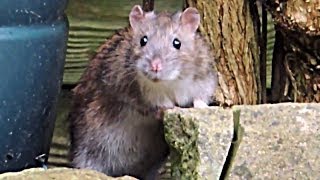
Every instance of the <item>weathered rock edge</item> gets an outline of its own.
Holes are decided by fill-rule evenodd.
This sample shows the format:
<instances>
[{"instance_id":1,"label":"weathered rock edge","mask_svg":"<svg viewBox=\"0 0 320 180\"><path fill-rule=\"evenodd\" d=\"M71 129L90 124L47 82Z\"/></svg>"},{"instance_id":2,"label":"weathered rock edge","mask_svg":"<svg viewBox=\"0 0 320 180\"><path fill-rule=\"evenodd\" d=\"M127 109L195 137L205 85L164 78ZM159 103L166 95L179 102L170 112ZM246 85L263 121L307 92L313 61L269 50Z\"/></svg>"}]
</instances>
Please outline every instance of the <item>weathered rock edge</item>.
<instances>
[{"instance_id":1,"label":"weathered rock edge","mask_svg":"<svg viewBox=\"0 0 320 180\"><path fill-rule=\"evenodd\" d=\"M170 174L172 179L243 179L279 177L288 178L314 178L320 176L320 172L316 171L320 168L320 130L320 104L312 103L282 103L278 104L248 105L235 106L225 109L221 107L212 107L204 109L184 109L178 108L166 111L164 120L166 140L171 148L171 153L168 164L170 165L167 170ZM290 145L290 142L295 142L296 145Z\"/></svg>"},{"instance_id":2,"label":"weathered rock edge","mask_svg":"<svg viewBox=\"0 0 320 180\"><path fill-rule=\"evenodd\" d=\"M0 175L0 180L61 180L69 180L67 179L75 180L79 179L80 180L136 180L135 178L127 176L125 176L117 178L110 177L105 175L105 174L92 170L84 169L60 168L54 168L46 170L42 168L31 168L18 172L9 172L1 174Z\"/></svg>"},{"instance_id":3,"label":"weathered rock edge","mask_svg":"<svg viewBox=\"0 0 320 180\"><path fill-rule=\"evenodd\" d=\"M171 152L169 160L170 164L167 171L170 172L172 179L206 179L210 180L215 179L219 179L226 161L233 137L234 128L233 121L233 111L229 109L225 109L216 107L209 107L211 108L197 109L192 108L188 109L175 108L166 112L164 117L165 137L168 143L171 148Z\"/></svg>"},{"instance_id":4,"label":"weathered rock edge","mask_svg":"<svg viewBox=\"0 0 320 180\"><path fill-rule=\"evenodd\" d=\"M282 104L270 104L250 106L235 106L231 108L224 109L220 107L212 107L205 109L184 109L178 108L167 111L164 119L166 138L172 150L168 171L172 177L166 179L217 179L221 178L232 179L253 179L257 178L294 179L300 178L307 179L320 177L320 145L320 104L280 103ZM66 179L67 176L73 179L95 179L99 180L110 179L135 179L130 177L115 178L109 177L101 173L90 170L83 170L63 168L54 168L46 171L40 168L34 168L15 173L8 173L0 174L0 179L16 180L51 179ZM236 111L240 111L240 125L238 120ZM277 162L269 154L281 161ZM261 140L262 137L266 137L267 141Z\"/></svg>"},{"instance_id":5,"label":"weathered rock edge","mask_svg":"<svg viewBox=\"0 0 320 180\"><path fill-rule=\"evenodd\" d=\"M240 123L244 130L240 145L234 158L228 178L233 180L250 179L319 179L320 173L320 103L282 103L280 104L268 104L256 106L235 106L234 109L241 109Z\"/></svg>"}]
</instances>

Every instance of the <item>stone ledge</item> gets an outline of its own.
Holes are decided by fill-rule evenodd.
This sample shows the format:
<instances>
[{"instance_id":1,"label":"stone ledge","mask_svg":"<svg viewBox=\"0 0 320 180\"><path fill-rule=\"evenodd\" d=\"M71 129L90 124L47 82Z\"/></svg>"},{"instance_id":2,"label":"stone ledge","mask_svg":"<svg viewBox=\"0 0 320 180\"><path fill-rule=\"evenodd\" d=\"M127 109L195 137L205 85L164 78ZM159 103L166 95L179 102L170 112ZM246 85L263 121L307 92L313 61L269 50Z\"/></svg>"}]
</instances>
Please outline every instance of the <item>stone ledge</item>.
<instances>
[{"instance_id":1,"label":"stone ledge","mask_svg":"<svg viewBox=\"0 0 320 180\"><path fill-rule=\"evenodd\" d=\"M164 119L165 131L166 140L171 147L170 164L169 170L173 179L200 179L215 179L220 176L227 157L232 140L234 131L233 124L233 112L227 109L212 107L213 108L197 109L184 109L178 108L166 111Z\"/></svg>"},{"instance_id":2,"label":"stone ledge","mask_svg":"<svg viewBox=\"0 0 320 180\"><path fill-rule=\"evenodd\" d=\"M220 107L212 107L204 109L185 109L177 108L166 112L164 121L165 127L166 138L172 149L172 153L169 161L170 166L167 171L171 173L173 179L217 179L221 178L238 179L250 179L254 178L271 179L300 179L320 177L320 104L281 103L277 104L251 105L235 106L231 108L224 109ZM236 121L234 113L240 110L240 123L239 128L233 128ZM238 132L238 141L232 143L234 132Z\"/></svg>"},{"instance_id":3,"label":"stone ledge","mask_svg":"<svg viewBox=\"0 0 320 180\"><path fill-rule=\"evenodd\" d=\"M320 104L308 104L286 103L281 104L250 106L235 106L234 109L241 109L240 123L244 130L243 136L235 157L229 178L232 179L249 179L253 178L270 179L311 179L320 177Z\"/></svg>"},{"instance_id":4,"label":"stone ledge","mask_svg":"<svg viewBox=\"0 0 320 180\"><path fill-rule=\"evenodd\" d=\"M320 104L311 104L284 103L280 104L275 104L235 106L231 108L213 107L202 109L184 109L178 108L166 111L164 122L166 134L166 138L172 149L172 153L169 159L168 166L165 172L166 179L206 179L210 180L222 178L235 180L240 179L317 179L320 175ZM55 168L45 171L39 168L37 169L31 169L16 173L6 173L0 175L0 179L4 179L13 180L17 179L28 180L34 179L38 180L55 178L58 179L96 179L100 180L109 179L114 179L103 174L89 170L82 170L62 168ZM240 123L239 128L235 128L237 119L235 116L237 110L240 110ZM234 142L234 136L238 136L238 141ZM128 177L123 177L123 179L135 179Z\"/></svg>"},{"instance_id":5,"label":"stone ledge","mask_svg":"<svg viewBox=\"0 0 320 180\"><path fill-rule=\"evenodd\" d=\"M54 168L46 170L42 168L30 168L32 169L27 169L20 172L11 172L0 174L0 179L3 180L69 180L67 179L74 180L127 180L135 180L137 179L127 176L116 178L110 177L96 171L83 169L82 170L78 169L66 168Z\"/></svg>"}]
</instances>

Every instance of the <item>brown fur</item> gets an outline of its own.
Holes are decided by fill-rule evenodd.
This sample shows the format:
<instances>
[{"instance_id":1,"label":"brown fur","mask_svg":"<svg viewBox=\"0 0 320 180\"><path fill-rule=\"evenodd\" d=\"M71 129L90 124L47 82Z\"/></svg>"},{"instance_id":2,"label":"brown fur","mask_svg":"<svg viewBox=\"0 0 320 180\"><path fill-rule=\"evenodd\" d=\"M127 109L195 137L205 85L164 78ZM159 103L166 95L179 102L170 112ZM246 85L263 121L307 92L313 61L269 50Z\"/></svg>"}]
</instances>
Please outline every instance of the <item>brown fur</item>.
<instances>
[{"instance_id":1,"label":"brown fur","mask_svg":"<svg viewBox=\"0 0 320 180\"><path fill-rule=\"evenodd\" d=\"M112 176L130 175L142 179L153 179L154 172L168 154L168 148L164 139L162 122L159 118L158 109L165 108L170 108L175 105L184 106L191 104L194 98L199 98L207 103L210 101L208 92L213 92L216 80L212 67L212 57L207 46L198 34L193 35L189 32L179 31L183 47L180 51L172 48L172 43L161 45L161 40L165 41L174 29L179 28L179 13L173 15L166 13L161 13L153 16L142 25L139 32L135 31L130 27L119 31L103 44L88 66L81 78L79 83L74 90L73 106L69 116L71 124L71 158L73 167L94 169ZM162 52L164 69L169 72L160 76L160 82L153 82L139 73L141 69L137 69L137 63L144 63L148 61L146 53ZM139 45L140 38L144 35L144 30L146 34L153 32L155 37L163 37L163 39L150 39L150 48L142 49ZM178 68L179 74L175 80L161 80L170 74L170 68ZM199 90L199 95L195 95L192 89ZM189 89L189 93L182 94ZM185 82L194 83L185 85ZM170 59L174 55L178 57ZM175 85L179 90L175 91Z\"/></svg>"}]
</instances>

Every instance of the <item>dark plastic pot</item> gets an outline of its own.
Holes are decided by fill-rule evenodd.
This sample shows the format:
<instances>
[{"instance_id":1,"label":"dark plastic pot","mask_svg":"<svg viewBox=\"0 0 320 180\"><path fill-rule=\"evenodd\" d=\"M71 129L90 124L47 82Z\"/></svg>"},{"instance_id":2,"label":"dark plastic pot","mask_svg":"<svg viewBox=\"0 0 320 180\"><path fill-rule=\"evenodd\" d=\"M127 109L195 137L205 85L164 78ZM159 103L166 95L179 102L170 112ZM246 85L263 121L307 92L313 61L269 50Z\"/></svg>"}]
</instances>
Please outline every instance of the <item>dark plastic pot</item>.
<instances>
[{"instance_id":1,"label":"dark plastic pot","mask_svg":"<svg viewBox=\"0 0 320 180\"><path fill-rule=\"evenodd\" d=\"M62 81L68 33L68 23L64 11L67 5L67 0L1 0L0 3L0 173L8 171L18 171L26 168L42 166L41 161L46 161L48 155L55 122L57 100Z\"/></svg>"}]
</instances>

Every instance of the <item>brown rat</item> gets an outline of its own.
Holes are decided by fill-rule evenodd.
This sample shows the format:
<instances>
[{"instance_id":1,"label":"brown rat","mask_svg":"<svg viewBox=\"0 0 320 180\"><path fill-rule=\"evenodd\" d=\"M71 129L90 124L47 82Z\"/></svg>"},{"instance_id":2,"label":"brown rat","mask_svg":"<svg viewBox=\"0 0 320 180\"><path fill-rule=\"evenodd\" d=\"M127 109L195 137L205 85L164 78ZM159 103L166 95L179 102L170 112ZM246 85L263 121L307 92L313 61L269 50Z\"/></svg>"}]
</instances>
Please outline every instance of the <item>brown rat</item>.
<instances>
[{"instance_id":1,"label":"brown rat","mask_svg":"<svg viewBox=\"0 0 320 180\"><path fill-rule=\"evenodd\" d=\"M153 179L156 171L160 164L168 154L168 147L165 141L163 131L163 124L159 117L159 109L171 108L176 105L182 107L192 104L196 107L204 107L211 101L216 85L216 76L213 70L213 57L206 43L197 32L201 17L195 8L188 8L184 11L172 14L166 13L145 12L137 5L132 8L129 17L130 27L119 31L103 44L98 52L90 62L79 83L74 90L73 106L69 116L71 124L71 148L72 166L79 168L87 168L96 170L112 176L130 175L142 179Z\"/></svg>"}]
</instances>

